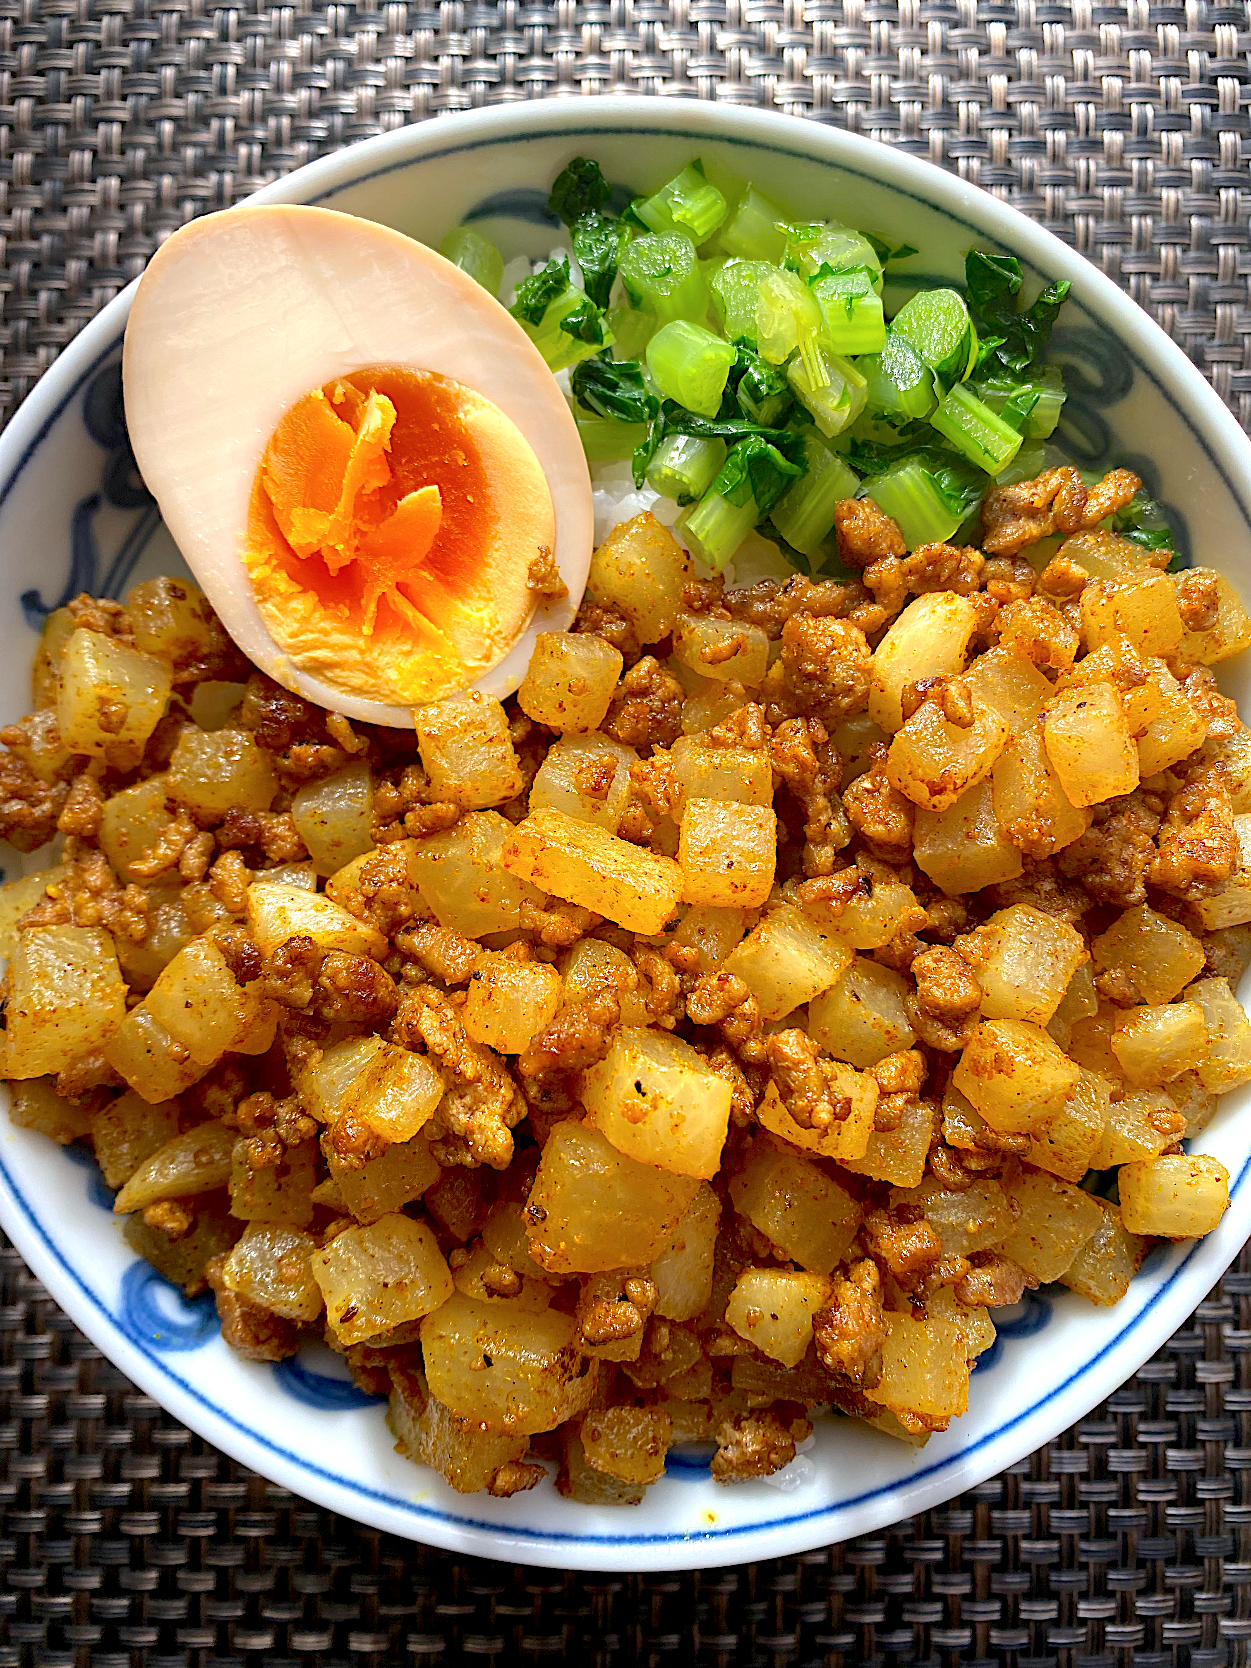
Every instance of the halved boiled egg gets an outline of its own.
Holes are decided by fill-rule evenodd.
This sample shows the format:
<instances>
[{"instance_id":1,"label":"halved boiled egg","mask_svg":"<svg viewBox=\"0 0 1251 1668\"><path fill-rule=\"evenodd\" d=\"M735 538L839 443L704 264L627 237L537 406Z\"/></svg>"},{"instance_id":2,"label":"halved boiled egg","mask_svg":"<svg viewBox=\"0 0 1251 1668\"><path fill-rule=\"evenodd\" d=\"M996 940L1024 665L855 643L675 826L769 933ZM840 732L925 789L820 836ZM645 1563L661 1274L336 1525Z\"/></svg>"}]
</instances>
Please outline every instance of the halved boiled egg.
<instances>
[{"instance_id":1,"label":"halved boiled egg","mask_svg":"<svg viewBox=\"0 0 1251 1668\"><path fill-rule=\"evenodd\" d=\"M502 696L521 682L536 633L568 626L585 585L594 528L589 473L572 415L543 359L507 311L471 279L432 250L381 225L317 207L248 205L192 223L166 241L139 284L126 332L123 363L125 409L135 458L187 563L239 647L275 681L324 706L368 722L407 727L413 706L471 686Z\"/></svg>"}]
</instances>

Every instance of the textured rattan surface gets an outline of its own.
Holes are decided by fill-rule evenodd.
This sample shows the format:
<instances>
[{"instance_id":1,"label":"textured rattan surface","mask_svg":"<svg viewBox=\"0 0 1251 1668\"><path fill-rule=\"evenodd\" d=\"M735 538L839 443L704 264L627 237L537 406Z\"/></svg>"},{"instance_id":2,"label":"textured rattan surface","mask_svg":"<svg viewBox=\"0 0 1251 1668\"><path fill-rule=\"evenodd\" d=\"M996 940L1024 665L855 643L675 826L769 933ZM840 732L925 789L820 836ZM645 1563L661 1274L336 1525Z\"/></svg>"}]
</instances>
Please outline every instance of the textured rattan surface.
<instances>
[{"instance_id":1,"label":"textured rattan surface","mask_svg":"<svg viewBox=\"0 0 1251 1668\"><path fill-rule=\"evenodd\" d=\"M1162 321L1251 428L1249 21L1246 5L1040 0L598 0L550 5L212 6L204 0L0 0L0 417L8 414L69 339L141 267L162 234L325 151L406 122L515 99L638 91L774 108L854 129L939 161L1024 208L1096 261ZM223 1459L127 1384L50 1302L11 1249L0 1254L0 1667L441 1663L622 1665L997 1664L1078 1668L1246 1662L1251 1617L1251 1258L1243 1262L1138 1377L1051 1447L939 1511L846 1546L771 1564L684 1576L564 1576L429 1553L318 1511Z\"/></svg>"}]
</instances>

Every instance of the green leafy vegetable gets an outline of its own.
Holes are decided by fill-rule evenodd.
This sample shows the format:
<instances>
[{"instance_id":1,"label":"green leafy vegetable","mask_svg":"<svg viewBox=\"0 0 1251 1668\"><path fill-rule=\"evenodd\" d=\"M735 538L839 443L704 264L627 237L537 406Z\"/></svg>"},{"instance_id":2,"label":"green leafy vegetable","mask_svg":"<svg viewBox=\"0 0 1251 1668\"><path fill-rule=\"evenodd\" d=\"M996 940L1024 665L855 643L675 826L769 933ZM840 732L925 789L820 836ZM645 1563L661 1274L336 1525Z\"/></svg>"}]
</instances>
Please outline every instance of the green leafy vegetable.
<instances>
[{"instance_id":1,"label":"green leafy vegetable","mask_svg":"<svg viewBox=\"0 0 1251 1668\"><path fill-rule=\"evenodd\" d=\"M640 363L628 360L613 361L605 356L582 361L572 372L571 385L574 396L581 404L603 416L627 423L647 422L658 413L659 401L647 389Z\"/></svg>"},{"instance_id":2,"label":"green leafy vegetable","mask_svg":"<svg viewBox=\"0 0 1251 1668\"><path fill-rule=\"evenodd\" d=\"M598 346L604 346L610 338L602 310L588 297L559 320L559 329L576 340Z\"/></svg>"},{"instance_id":3,"label":"green leafy vegetable","mask_svg":"<svg viewBox=\"0 0 1251 1668\"><path fill-rule=\"evenodd\" d=\"M629 228L620 220L608 217L596 212L589 212L576 219L571 230L573 249L581 271L584 288L593 302L601 308L607 308L621 253L630 236Z\"/></svg>"},{"instance_id":4,"label":"green leafy vegetable","mask_svg":"<svg viewBox=\"0 0 1251 1668\"><path fill-rule=\"evenodd\" d=\"M786 490L790 482L803 474L803 468L792 461L760 435L752 435L740 441L732 450L715 478L711 490L732 504L741 507L750 496L763 516L769 511Z\"/></svg>"},{"instance_id":5,"label":"green leafy vegetable","mask_svg":"<svg viewBox=\"0 0 1251 1668\"><path fill-rule=\"evenodd\" d=\"M905 242L894 248L881 238L871 233L864 232L860 234L872 247L883 265L892 260L901 260L918 253L917 248Z\"/></svg>"},{"instance_id":6,"label":"green leafy vegetable","mask_svg":"<svg viewBox=\"0 0 1251 1668\"><path fill-rule=\"evenodd\" d=\"M559 260L552 260L538 273L525 280L518 286L516 300L510 310L514 316L536 327L541 324L549 306L569 285L569 264L567 256Z\"/></svg>"},{"instance_id":7,"label":"green leafy vegetable","mask_svg":"<svg viewBox=\"0 0 1251 1668\"><path fill-rule=\"evenodd\" d=\"M1028 309L1018 310L1023 278L1020 262L1014 257L971 251L966 257L965 269L967 296L980 338L976 374L1004 371L1019 377L1038 363L1047 346L1055 319L1072 286L1066 280L1048 285Z\"/></svg>"},{"instance_id":8,"label":"green leafy vegetable","mask_svg":"<svg viewBox=\"0 0 1251 1668\"><path fill-rule=\"evenodd\" d=\"M731 417L739 413L747 420L767 426L776 425L793 404L793 397L783 372L768 364L758 353L740 343L728 380L721 415Z\"/></svg>"},{"instance_id":9,"label":"green leafy vegetable","mask_svg":"<svg viewBox=\"0 0 1251 1668\"><path fill-rule=\"evenodd\" d=\"M579 156L573 160L556 179L549 196L548 209L570 228L584 215L601 209L611 198L611 190L596 161Z\"/></svg>"}]
</instances>

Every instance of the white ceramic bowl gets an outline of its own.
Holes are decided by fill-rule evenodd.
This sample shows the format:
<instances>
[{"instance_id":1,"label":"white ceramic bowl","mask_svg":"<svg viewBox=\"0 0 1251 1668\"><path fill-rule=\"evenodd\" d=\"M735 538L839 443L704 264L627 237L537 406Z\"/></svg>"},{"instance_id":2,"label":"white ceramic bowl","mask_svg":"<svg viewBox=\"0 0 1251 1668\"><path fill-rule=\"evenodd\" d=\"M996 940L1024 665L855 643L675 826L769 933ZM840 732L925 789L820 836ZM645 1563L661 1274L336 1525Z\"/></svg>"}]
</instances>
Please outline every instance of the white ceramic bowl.
<instances>
[{"instance_id":1,"label":"white ceramic bowl","mask_svg":"<svg viewBox=\"0 0 1251 1668\"><path fill-rule=\"evenodd\" d=\"M213 1444L308 1499L402 1536L500 1559L584 1570L685 1568L776 1557L871 1530L940 1502L1019 1459L1089 1412L1171 1335L1216 1281L1251 1231L1251 1124L1236 1093L1195 1145L1222 1158L1232 1176L1232 1209L1206 1240L1156 1251L1116 1308L1098 1310L1058 1288L1033 1295L1014 1317L1000 1315L999 1339L973 1375L970 1412L919 1453L848 1421L829 1418L783 1488L757 1483L722 1489L699 1463L675 1464L638 1508L591 1509L562 1500L551 1483L508 1501L461 1496L394 1453L381 1408L343 1381L328 1351L274 1367L243 1362L221 1342L210 1299L188 1303L127 1250L93 1162L0 1120L0 1220L32 1268L79 1326L137 1384ZM959 279L966 249L987 246L1017 254L1033 281L1070 278L1074 294L1054 346L1075 372L1064 427L1083 464L1129 463L1177 514L1181 546L1250 587L1251 446L1201 375L1153 323L1103 276L1026 218L926 163L813 123L702 104L609 98L523 105L465 115L385 135L302 169L260 197L328 205L385 222L433 243L468 216L510 254L546 255L554 236L543 210L550 180L576 153L596 156L613 182L653 187L695 154L714 155L776 196L921 249L927 274ZM177 559L132 471L120 419L119 357L129 290L77 337L26 401L0 441L0 543L11 601L0 659L0 715L8 721L27 709L29 663L42 610L81 590L119 594L134 576L168 571ZM1248 671L1234 669L1228 691L1248 702Z\"/></svg>"}]
</instances>

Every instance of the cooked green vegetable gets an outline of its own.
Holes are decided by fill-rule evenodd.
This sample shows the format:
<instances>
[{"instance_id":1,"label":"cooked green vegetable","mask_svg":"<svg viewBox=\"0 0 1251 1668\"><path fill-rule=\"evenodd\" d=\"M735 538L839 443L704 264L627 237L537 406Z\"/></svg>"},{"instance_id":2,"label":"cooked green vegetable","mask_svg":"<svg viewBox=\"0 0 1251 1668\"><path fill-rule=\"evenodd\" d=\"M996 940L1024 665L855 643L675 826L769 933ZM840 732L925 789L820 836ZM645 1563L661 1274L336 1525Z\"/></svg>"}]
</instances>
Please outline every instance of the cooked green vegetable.
<instances>
[{"instance_id":1,"label":"cooked green vegetable","mask_svg":"<svg viewBox=\"0 0 1251 1668\"><path fill-rule=\"evenodd\" d=\"M461 226L449 233L440 246L440 253L478 283L493 296L497 296L503 272L503 261L499 251L491 242L469 227Z\"/></svg>"},{"instance_id":2,"label":"cooked green vegetable","mask_svg":"<svg viewBox=\"0 0 1251 1668\"><path fill-rule=\"evenodd\" d=\"M683 533L707 564L722 569L751 528L761 526L794 564L816 570L832 556L835 505L856 494L872 497L898 524L909 548L957 535L994 485L1031 478L1047 465L1043 444L1057 429L1065 397L1062 373L1042 359L1069 285L1054 282L1024 306L1025 275L1015 257L969 251L962 287L920 276L920 288L891 313L884 303L884 269L919 252L834 220L807 219L719 165L696 158L618 215L611 204L624 200L591 158L575 158L554 181L548 208L567 227L577 268L559 256L519 286L512 311L554 371L568 369L578 431L592 463L630 461L635 481L684 506ZM1172 535L1160 509L1141 495L1111 522L1123 536L1149 548L1171 549ZM446 239L444 251L489 288L499 285L498 253L469 227Z\"/></svg>"}]
</instances>

